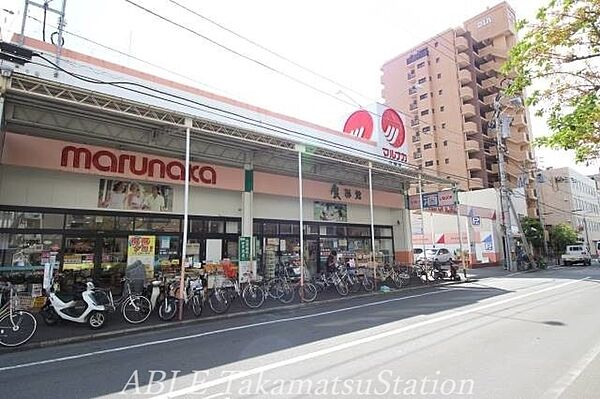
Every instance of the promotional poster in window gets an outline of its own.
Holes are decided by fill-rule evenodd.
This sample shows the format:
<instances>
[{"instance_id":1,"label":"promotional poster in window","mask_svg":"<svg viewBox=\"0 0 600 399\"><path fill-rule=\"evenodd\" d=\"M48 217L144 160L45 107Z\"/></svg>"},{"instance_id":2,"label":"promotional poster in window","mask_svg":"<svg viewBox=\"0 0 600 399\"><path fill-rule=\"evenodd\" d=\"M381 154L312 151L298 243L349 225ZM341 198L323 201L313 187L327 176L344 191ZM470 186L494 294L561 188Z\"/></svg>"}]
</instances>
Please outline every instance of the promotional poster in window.
<instances>
[{"instance_id":1,"label":"promotional poster in window","mask_svg":"<svg viewBox=\"0 0 600 399\"><path fill-rule=\"evenodd\" d=\"M143 210L153 212L172 212L173 198L173 190L171 186L148 183L143 183L136 181L100 179L99 184L98 208L125 210Z\"/></svg>"}]
</instances>

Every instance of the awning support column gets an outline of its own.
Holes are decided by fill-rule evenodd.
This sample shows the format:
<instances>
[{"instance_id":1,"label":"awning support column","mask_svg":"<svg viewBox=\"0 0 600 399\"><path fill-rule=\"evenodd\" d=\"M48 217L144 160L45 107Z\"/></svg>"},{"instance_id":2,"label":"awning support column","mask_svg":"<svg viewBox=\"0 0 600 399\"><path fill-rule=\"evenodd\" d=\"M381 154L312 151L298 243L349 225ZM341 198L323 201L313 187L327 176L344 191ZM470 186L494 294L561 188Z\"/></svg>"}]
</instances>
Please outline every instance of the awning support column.
<instances>
[{"instance_id":1,"label":"awning support column","mask_svg":"<svg viewBox=\"0 0 600 399\"><path fill-rule=\"evenodd\" d=\"M183 231L182 256L180 268L179 311L178 319L182 321L183 315L183 309L185 290L185 269L187 262L187 249L188 225L189 190L190 162L190 141L192 121L190 118L186 118L185 123L186 128L185 161L184 199Z\"/></svg>"},{"instance_id":2,"label":"awning support column","mask_svg":"<svg viewBox=\"0 0 600 399\"><path fill-rule=\"evenodd\" d=\"M370 212L371 234L371 259L373 270L373 275L374 283L376 284L375 279L377 275L376 273L375 250L375 242L374 219L373 199L372 178L372 164L370 161L369 164L368 174L369 180L369 194Z\"/></svg>"},{"instance_id":3,"label":"awning support column","mask_svg":"<svg viewBox=\"0 0 600 399\"><path fill-rule=\"evenodd\" d=\"M304 150L303 146L298 145L298 171L299 207L300 241L300 282L301 288L304 284L304 263L304 234L303 211L303 191L302 168L302 154Z\"/></svg>"}]
</instances>

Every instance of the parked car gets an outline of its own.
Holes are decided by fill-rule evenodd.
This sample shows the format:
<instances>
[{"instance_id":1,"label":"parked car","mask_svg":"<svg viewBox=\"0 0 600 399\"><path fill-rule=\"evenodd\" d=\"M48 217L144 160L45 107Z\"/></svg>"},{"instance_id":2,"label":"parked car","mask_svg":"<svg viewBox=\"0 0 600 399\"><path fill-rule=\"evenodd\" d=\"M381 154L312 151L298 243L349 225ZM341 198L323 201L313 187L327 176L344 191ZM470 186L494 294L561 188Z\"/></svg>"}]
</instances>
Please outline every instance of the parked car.
<instances>
[{"instance_id":1,"label":"parked car","mask_svg":"<svg viewBox=\"0 0 600 399\"><path fill-rule=\"evenodd\" d=\"M566 266L578 263L581 263L588 266L591 265L591 256L587 248L583 245L568 245L566 249L565 253L561 256L562 264Z\"/></svg>"},{"instance_id":2,"label":"parked car","mask_svg":"<svg viewBox=\"0 0 600 399\"><path fill-rule=\"evenodd\" d=\"M426 256L427 261L440 264L453 264L453 255L448 249L442 248L438 249L427 249L424 256L422 252L416 257L417 262L423 262Z\"/></svg>"}]
</instances>

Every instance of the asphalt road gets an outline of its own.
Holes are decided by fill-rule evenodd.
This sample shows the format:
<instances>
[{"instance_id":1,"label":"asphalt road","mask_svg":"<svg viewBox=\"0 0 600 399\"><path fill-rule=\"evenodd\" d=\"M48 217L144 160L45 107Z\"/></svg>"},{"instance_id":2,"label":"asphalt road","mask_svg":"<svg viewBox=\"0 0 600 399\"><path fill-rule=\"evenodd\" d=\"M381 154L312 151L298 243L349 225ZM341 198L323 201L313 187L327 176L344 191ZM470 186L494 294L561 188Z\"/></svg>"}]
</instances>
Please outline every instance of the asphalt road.
<instances>
[{"instance_id":1,"label":"asphalt road","mask_svg":"<svg viewBox=\"0 0 600 399\"><path fill-rule=\"evenodd\" d=\"M444 287L433 287L376 297L350 299L346 302L322 304L314 307L216 321L122 337L0 355L0 396L9 398L53 397L62 398L109 397L254 397L430 397L519 398L600 398L600 322L597 299L600 295L600 266L590 267L571 267L541 272L485 278L473 283Z\"/></svg>"}]
</instances>

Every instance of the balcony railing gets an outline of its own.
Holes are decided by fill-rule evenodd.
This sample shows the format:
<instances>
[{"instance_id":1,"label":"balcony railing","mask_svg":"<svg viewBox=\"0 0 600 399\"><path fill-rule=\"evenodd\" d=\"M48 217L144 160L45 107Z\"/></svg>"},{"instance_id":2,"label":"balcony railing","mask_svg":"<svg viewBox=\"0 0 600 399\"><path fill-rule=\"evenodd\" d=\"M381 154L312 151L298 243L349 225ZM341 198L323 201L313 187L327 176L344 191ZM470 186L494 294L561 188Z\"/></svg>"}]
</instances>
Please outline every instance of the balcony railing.
<instances>
[{"instance_id":1,"label":"balcony railing","mask_svg":"<svg viewBox=\"0 0 600 399\"><path fill-rule=\"evenodd\" d=\"M414 135L412 138L412 142L415 143L415 142L419 142L421 139L420 135Z\"/></svg>"},{"instance_id":2,"label":"balcony railing","mask_svg":"<svg viewBox=\"0 0 600 399\"><path fill-rule=\"evenodd\" d=\"M415 103L411 103L409 106L409 110L413 110L417 108L419 106Z\"/></svg>"},{"instance_id":3,"label":"balcony railing","mask_svg":"<svg viewBox=\"0 0 600 399\"><path fill-rule=\"evenodd\" d=\"M410 123L411 127L418 126L420 122L418 119L412 119L414 120L410 120Z\"/></svg>"},{"instance_id":4,"label":"balcony railing","mask_svg":"<svg viewBox=\"0 0 600 399\"><path fill-rule=\"evenodd\" d=\"M416 94L417 92L417 88L413 87L411 87L410 89L409 87L408 94L411 95Z\"/></svg>"},{"instance_id":5,"label":"balcony railing","mask_svg":"<svg viewBox=\"0 0 600 399\"><path fill-rule=\"evenodd\" d=\"M416 159L421 159L422 157L422 153L420 152L414 152L413 154L413 158Z\"/></svg>"}]
</instances>

